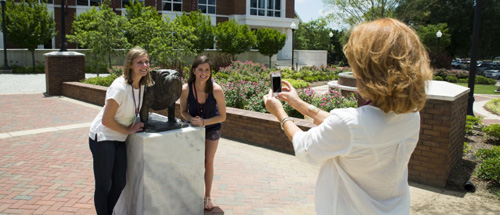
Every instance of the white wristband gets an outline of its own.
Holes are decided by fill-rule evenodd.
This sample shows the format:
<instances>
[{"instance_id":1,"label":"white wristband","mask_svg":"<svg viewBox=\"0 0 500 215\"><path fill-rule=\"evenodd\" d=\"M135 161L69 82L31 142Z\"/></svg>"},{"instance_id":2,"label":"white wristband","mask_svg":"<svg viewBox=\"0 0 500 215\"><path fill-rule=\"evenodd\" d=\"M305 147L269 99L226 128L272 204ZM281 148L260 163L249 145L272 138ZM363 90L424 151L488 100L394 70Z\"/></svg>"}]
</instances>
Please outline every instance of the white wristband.
<instances>
[{"instance_id":1,"label":"white wristband","mask_svg":"<svg viewBox=\"0 0 500 215\"><path fill-rule=\"evenodd\" d=\"M320 110L320 109L311 104L308 106L308 110L310 110L310 111L315 113L316 115Z\"/></svg>"}]
</instances>

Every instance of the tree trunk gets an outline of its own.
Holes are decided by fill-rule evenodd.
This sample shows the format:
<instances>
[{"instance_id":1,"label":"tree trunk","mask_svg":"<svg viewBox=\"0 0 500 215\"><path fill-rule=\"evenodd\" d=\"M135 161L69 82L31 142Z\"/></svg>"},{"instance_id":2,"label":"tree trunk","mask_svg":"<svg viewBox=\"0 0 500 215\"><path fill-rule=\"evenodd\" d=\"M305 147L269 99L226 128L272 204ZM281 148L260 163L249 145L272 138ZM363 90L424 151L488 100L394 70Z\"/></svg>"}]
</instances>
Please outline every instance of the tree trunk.
<instances>
[{"instance_id":1,"label":"tree trunk","mask_svg":"<svg viewBox=\"0 0 500 215\"><path fill-rule=\"evenodd\" d=\"M112 68L111 63L111 53L112 52L108 53L108 68Z\"/></svg>"},{"instance_id":2,"label":"tree trunk","mask_svg":"<svg viewBox=\"0 0 500 215\"><path fill-rule=\"evenodd\" d=\"M269 58L269 68L272 68L271 61L272 55L270 55Z\"/></svg>"},{"instance_id":3,"label":"tree trunk","mask_svg":"<svg viewBox=\"0 0 500 215\"><path fill-rule=\"evenodd\" d=\"M30 50L32 55L32 65L33 67L32 70L34 74L36 72L35 67L35 50Z\"/></svg>"}]
</instances>

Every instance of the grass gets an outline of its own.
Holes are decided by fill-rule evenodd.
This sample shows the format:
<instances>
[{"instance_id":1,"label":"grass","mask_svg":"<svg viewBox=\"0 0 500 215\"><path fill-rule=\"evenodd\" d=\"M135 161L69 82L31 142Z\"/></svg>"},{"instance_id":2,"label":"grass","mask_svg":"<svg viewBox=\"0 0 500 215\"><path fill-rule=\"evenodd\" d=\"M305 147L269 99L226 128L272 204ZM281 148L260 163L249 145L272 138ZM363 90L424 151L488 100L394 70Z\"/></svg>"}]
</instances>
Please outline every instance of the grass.
<instances>
[{"instance_id":1,"label":"grass","mask_svg":"<svg viewBox=\"0 0 500 215\"><path fill-rule=\"evenodd\" d=\"M497 91L498 87L494 85L489 85L475 84L474 87L474 94L487 94L500 95L500 93L495 93L495 91L496 89ZM461 86L468 87L468 83L456 83L456 84Z\"/></svg>"}]
</instances>

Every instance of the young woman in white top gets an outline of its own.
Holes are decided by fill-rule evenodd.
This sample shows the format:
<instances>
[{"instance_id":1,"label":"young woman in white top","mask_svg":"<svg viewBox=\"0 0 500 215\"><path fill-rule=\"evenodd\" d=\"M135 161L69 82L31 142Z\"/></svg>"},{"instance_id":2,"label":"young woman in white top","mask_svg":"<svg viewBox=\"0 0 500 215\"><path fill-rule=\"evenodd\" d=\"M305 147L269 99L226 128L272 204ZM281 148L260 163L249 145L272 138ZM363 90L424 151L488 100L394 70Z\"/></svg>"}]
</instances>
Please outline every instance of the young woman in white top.
<instances>
[{"instance_id":1,"label":"young woman in white top","mask_svg":"<svg viewBox=\"0 0 500 215\"><path fill-rule=\"evenodd\" d=\"M353 29L344 51L357 81L358 93L370 103L357 108L336 109L328 113L306 103L299 98L296 91L288 82L284 81L283 92L279 94L279 99L288 102L294 109L312 118L317 126L305 132L295 125L285 112L279 100L273 97L271 93L264 96L265 108L279 120L286 134L293 143L296 156L301 160L321 167L315 191L315 206L317 214L410 214L410 198L407 165L419 139L420 121L419 111L424 107L426 99L425 89L427 80L431 79L432 73L426 51L415 32L403 23L393 19L386 18L361 24Z\"/></svg>"},{"instance_id":2,"label":"young woman in white top","mask_svg":"<svg viewBox=\"0 0 500 215\"><path fill-rule=\"evenodd\" d=\"M93 158L93 165L95 180L95 188L94 201L97 214L112 214L115 205L126 183L126 168L127 163L125 142L128 135L142 130L144 124L138 120L139 112L142 104L144 89L145 85L151 85L152 81L149 69L149 57L146 51L142 48L136 47L129 51L126 57L123 69L123 75L114 80L112 84L106 92L105 105L93 122L90 129L89 138L89 143Z\"/></svg>"}]
</instances>

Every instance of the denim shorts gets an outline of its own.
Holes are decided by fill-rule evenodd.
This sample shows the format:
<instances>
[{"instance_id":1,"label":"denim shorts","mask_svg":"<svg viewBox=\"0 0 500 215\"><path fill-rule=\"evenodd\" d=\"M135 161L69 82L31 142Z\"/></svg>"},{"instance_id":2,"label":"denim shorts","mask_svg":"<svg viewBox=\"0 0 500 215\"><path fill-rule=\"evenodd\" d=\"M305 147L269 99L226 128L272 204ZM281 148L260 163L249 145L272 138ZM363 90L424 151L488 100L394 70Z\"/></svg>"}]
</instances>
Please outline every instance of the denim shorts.
<instances>
[{"instance_id":1,"label":"denim shorts","mask_svg":"<svg viewBox=\"0 0 500 215\"><path fill-rule=\"evenodd\" d=\"M209 131L211 132L207 131L206 132L206 139L212 141L216 141L220 139L221 133L221 129L217 129L219 130Z\"/></svg>"}]
</instances>

